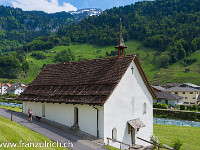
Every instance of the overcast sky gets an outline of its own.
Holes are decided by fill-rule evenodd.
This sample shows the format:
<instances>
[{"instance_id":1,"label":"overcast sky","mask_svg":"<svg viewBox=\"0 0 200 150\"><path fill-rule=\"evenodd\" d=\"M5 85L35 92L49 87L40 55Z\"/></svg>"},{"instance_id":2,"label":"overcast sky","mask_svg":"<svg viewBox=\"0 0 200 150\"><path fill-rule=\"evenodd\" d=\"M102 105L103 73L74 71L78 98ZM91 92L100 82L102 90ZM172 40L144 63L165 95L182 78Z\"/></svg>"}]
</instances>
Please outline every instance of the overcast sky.
<instances>
[{"instance_id":1,"label":"overcast sky","mask_svg":"<svg viewBox=\"0 0 200 150\"><path fill-rule=\"evenodd\" d=\"M48 13L51 13L63 11L69 12L67 11L74 11L78 9L87 8L100 8L103 10L108 9L114 7L129 5L138 1L142 1L140 0L0 0L0 5L10 6L20 8L23 10L37 10L44 11Z\"/></svg>"}]
</instances>

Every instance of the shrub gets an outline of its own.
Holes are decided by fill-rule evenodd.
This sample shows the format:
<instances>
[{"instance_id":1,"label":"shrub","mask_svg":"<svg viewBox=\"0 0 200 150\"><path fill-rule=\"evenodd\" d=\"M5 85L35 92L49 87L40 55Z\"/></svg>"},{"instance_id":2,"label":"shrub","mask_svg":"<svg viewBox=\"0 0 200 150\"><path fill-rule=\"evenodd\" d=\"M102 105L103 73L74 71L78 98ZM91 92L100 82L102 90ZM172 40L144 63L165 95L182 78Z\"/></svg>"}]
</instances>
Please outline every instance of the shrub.
<instances>
[{"instance_id":1,"label":"shrub","mask_svg":"<svg viewBox=\"0 0 200 150\"><path fill-rule=\"evenodd\" d=\"M69 48L66 50L62 50L57 53L54 57L54 61L57 62L69 62L74 60L75 58L75 54L74 56L73 50L72 52Z\"/></svg>"},{"instance_id":2,"label":"shrub","mask_svg":"<svg viewBox=\"0 0 200 150\"><path fill-rule=\"evenodd\" d=\"M197 106L197 110L200 111L200 106Z\"/></svg>"},{"instance_id":3,"label":"shrub","mask_svg":"<svg viewBox=\"0 0 200 150\"><path fill-rule=\"evenodd\" d=\"M188 110L192 111L193 109L193 107L192 106L188 106L187 109Z\"/></svg>"},{"instance_id":4,"label":"shrub","mask_svg":"<svg viewBox=\"0 0 200 150\"><path fill-rule=\"evenodd\" d=\"M193 110L197 110L197 105L196 104L192 106Z\"/></svg>"},{"instance_id":5,"label":"shrub","mask_svg":"<svg viewBox=\"0 0 200 150\"><path fill-rule=\"evenodd\" d=\"M164 103L163 104L159 103L154 103L153 106L154 108L167 109L169 105L168 105Z\"/></svg>"},{"instance_id":6,"label":"shrub","mask_svg":"<svg viewBox=\"0 0 200 150\"><path fill-rule=\"evenodd\" d=\"M180 105L175 104L174 107L176 109L180 109Z\"/></svg>"},{"instance_id":7,"label":"shrub","mask_svg":"<svg viewBox=\"0 0 200 150\"><path fill-rule=\"evenodd\" d=\"M17 98L19 96L15 94L6 93L6 97L13 98Z\"/></svg>"},{"instance_id":8,"label":"shrub","mask_svg":"<svg viewBox=\"0 0 200 150\"><path fill-rule=\"evenodd\" d=\"M173 142L172 140L172 146L174 149L175 150L180 150L180 148L183 144L183 143L178 137L176 140L175 138Z\"/></svg>"},{"instance_id":9,"label":"shrub","mask_svg":"<svg viewBox=\"0 0 200 150\"><path fill-rule=\"evenodd\" d=\"M183 66L187 66L192 64L198 60L195 58L186 58L188 59L184 59L182 63L185 65Z\"/></svg>"},{"instance_id":10,"label":"shrub","mask_svg":"<svg viewBox=\"0 0 200 150\"><path fill-rule=\"evenodd\" d=\"M185 110L185 105L180 105L180 110Z\"/></svg>"},{"instance_id":11,"label":"shrub","mask_svg":"<svg viewBox=\"0 0 200 150\"><path fill-rule=\"evenodd\" d=\"M42 59L46 59L47 58L46 55L40 52L33 52L31 55L31 56L36 58L38 60Z\"/></svg>"},{"instance_id":12,"label":"shrub","mask_svg":"<svg viewBox=\"0 0 200 150\"><path fill-rule=\"evenodd\" d=\"M158 137L153 134L150 138L150 142L153 142L151 143L158 145L159 143ZM153 145L154 147L152 148L157 148L155 147L157 146Z\"/></svg>"}]
</instances>

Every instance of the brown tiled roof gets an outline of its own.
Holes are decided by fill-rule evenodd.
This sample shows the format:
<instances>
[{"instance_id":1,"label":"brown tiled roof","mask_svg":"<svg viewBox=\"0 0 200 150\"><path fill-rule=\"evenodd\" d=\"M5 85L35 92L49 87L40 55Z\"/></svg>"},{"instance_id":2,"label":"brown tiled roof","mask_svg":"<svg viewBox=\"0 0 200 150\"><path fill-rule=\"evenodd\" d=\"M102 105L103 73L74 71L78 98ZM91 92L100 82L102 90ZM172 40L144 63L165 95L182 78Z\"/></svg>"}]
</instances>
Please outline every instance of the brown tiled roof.
<instances>
[{"instance_id":1,"label":"brown tiled roof","mask_svg":"<svg viewBox=\"0 0 200 150\"><path fill-rule=\"evenodd\" d=\"M169 92L173 91L174 93L174 91L179 92L189 92L187 91L192 92L198 91L196 92L200 91L200 90L194 88L186 87L174 87L164 90Z\"/></svg>"},{"instance_id":2,"label":"brown tiled roof","mask_svg":"<svg viewBox=\"0 0 200 150\"><path fill-rule=\"evenodd\" d=\"M162 91L166 90L166 89L160 86L152 86L152 88L156 91Z\"/></svg>"},{"instance_id":3,"label":"brown tiled roof","mask_svg":"<svg viewBox=\"0 0 200 150\"><path fill-rule=\"evenodd\" d=\"M125 73L131 62L134 60L138 66L140 73L145 83L152 94L154 94L142 69L135 55L127 55L123 56L119 59L116 57L105 58L92 60L82 61L77 62L61 63L51 64L47 65L30 85L26 89L18 98L25 101L36 101L49 102L68 103L77 104L75 103L84 104L96 104L103 105L106 101Z\"/></svg>"},{"instance_id":4,"label":"brown tiled roof","mask_svg":"<svg viewBox=\"0 0 200 150\"><path fill-rule=\"evenodd\" d=\"M161 99L170 100L176 100L183 99L183 97L182 97L177 94L173 94L166 92L156 92L157 99Z\"/></svg>"},{"instance_id":5,"label":"brown tiled roof","mask_svg":"<svg viewBox=\"0 0 200 150\"><path fill-rule=\"evenodd\" d=\"M7 85L9 87L12 85L9 83L2 83L2 86ZM0 83L0 87L1 89L1 85Z\"/></svg>"},{"instance_id":6,"label":"brown tiled roof","mask_svg":"<svg viewBox=\"0 0 200 150\"><path fill-rule=\"evenodd\" d=\"M167 88L179 86L181 85L178 83L167 83L163 85L160 86L163 87Z\"/></svg>"}]
</instances>

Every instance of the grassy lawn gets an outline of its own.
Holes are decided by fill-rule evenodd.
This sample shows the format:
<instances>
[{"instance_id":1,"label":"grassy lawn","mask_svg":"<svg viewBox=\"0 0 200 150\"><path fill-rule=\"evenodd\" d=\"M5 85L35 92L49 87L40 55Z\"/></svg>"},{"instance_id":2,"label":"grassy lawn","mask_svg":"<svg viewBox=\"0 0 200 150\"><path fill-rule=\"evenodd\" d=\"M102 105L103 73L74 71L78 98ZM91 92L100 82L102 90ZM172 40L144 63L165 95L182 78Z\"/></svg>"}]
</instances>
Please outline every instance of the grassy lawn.
<instances>
[{"instance_id":1,"label":"grassy lawn","mask_svg":"<svg viewBox=\"0 0 200 150\"><path fill-rule=\"evenodd\" d=\"M17 122L12 122L8 119L0 116L0 144L3 142L12 142L20 144L19 143L21 139L23 143L32 142L44 143L45 141L51 143L49 142L53 143L53 141L25 127L16 123ZM30 148L25 147L21 148L19 147L17 148L8 148L11 149L17 149L21 150L28 149L39 149L44 150L57 149L61 149L66 150L66 148L41 148L43 147L33 148L34 147Z\"/></svg>"},{"instance_id":2,"label":"grassy lawn","mask_svg":"<svg viewBox=\"0 0 200 150\"><path fill-rule=\"evenodd\" d=\"M176 138L179 138L183 143L182 147L181 145L181 150L199 150L200 148L200 128L198 127L188 127L182 126L168 125L154 124L154 134L158 137L159 141L170 146L172 146L171 142ZM113 150L119 150L119 149L109 146L107 146L108 149Z\"/></svg>"},{"instance_id":3,"label":"grassy lawn","mask_svg":"<svg viewBox=\"0 0 200 150\"><path fill-rule=\"evenodd\" d=\"M187 127L183 126L167 125L154 124L154 133L157 137L158 136L159 141L166 144L170 146L172 146L171 143L175 138L179 138L182 142L183 140L183 144L181 148L183 150L199 150L200 148L200 128L198 127Z\"/></svg>"},{"instance_id":4,"label":"grassy lawn","mask_svg":"<svg viewBox=\"0 0 200 150\"><path fill-rule=\"evenodd\" d=\"M120 149L107 145L106 147L110 150L120 150Z\"/></svg>"},{"instance_id":5,"label":"grassy lawn","mask_svg":"<svg viewBox=\"0 0 200 150\"><path fill-rule=\"evenodd\" d=\"M14 107L8 106L0 105L0 109L1 108L11 111L22 112L22 108L20 107Z\"/></svg>"}]
</instances>

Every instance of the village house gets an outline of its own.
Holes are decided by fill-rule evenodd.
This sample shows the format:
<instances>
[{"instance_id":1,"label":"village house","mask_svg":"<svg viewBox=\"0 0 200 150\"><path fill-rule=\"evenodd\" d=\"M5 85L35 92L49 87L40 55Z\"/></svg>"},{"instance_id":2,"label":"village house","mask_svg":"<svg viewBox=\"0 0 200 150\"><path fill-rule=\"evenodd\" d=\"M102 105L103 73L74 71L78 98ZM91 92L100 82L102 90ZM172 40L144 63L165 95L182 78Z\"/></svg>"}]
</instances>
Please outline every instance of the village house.
<instances>
[{"instance_id":1,"label":"village house","mask_svg":"<svg viewBox=\"0 0 200 150\"><path fill-rule=\"evenodd\" d=\"M198 97L200 93L200 90L194 89L196 88L184 87L173 87L168 89L167 89L163 92L169 92L173 94L176 94L183 97L183 104L190 105L198 104L199 102Z\"/></svg>"},{"instance_id":2,"label":"village house","mask_svg":"<svg viewBox=\"0 0 200 150\"><path fill-rule=\"evenodd\" d=\"M181 87L187 87L194 88L200 90L200 86L190 83L184 83L179 86Z\"/></svg>"},{"instance_id":3,"label":"village house","mask_svg":"<svg viewBox=\"0 0 200 150\"><path fill-rule=\"evenodd\" d=\"M174 87L177 87L181 85L178 83L165 83L167 84L159 85L162 87L166 89Z\"/></svg>"},{"instance_id":4,"label":"village house","mask_svg":"<svg viewBox=\"0 0 200 150\"><path fill-rule=\"evenodd\" d=\"M34 114L43 118L77 129L86 133L97 137L103 139L104 143L107 144L107 138L120 141L132 145L138 144L145 146L150 145L137 137L150 141L150 137L153 133L153 100L156 96L142 68L136 55L123 55L123 50L127 47L123 44L122 35L122 27L120 22L120 34L119 45L115 47L118 49L118 57L114 57L74 62L50 64L46 66L36 78L19 97L19 99L23 100L23 113L27 113L29 107L31 107ZM109 145L119 148L120 146L119 142L110 141ZM127 148L124 144L121 149Z\"/></svg>"},{"instance_id":5,"label":"village house","mask_svg":"<svg viewBox=\"0 0 200 150\"><path fill-rule=\"evenodd\" d=\"M27 85L26 84L20 82L12 84L9 88L8 87L6 91L8 92L6 93L19 95L26 89Z\"/></svg>"},{"instance_id":6,"label":"village house","mask_svg":"<svg viewBox=\"0 0 200 150\"><path fill-rule=\"evenodd\" d=\"M183 97L179 96L179 95L166 92L156 92L157 99L154 100L154 103L162 103L160 104L164 103L172 106L178 105L182 105L183 103Z\"/></svg>"},{"instance_id":7,"label":"village house","mask_svg":"<svg viewBox=\"0 0 200 150\"><path fill-rule=\"evenodd\" d=\"M154 86L152 85L153 90L156 92L161 92L166 90L166 89L160 86Z\"/></svg>"},{"instance_id":8,"label":"village house","mask_svg":"<svg viewBox=\"0 0 200 150\"><path fill-rule=\"evenodd\" d=\"M4 94L8 93L7 92L6 90L12 85L9 83L1 83L0 86L0 91L1 95Z\"/></svg>"}]
</instances>

